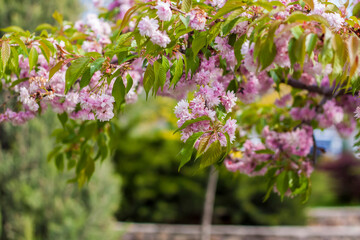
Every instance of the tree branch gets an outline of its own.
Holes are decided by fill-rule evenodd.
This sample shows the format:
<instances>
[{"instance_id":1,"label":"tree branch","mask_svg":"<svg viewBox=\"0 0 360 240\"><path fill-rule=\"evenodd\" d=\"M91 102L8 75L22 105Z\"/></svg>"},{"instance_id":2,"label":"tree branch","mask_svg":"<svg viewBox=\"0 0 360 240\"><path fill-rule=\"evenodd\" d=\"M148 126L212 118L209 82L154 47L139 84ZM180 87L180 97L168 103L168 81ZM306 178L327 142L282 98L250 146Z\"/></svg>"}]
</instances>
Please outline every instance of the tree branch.
<instances>
[{"instance_id":1,"label":"tree branch","mask_svg":"<svg viewBox=\"0 0 360 240\"><path fill-rule=\"evenodd\" d=\"M310 92L319 93L317 94L323 95L328 98L332 98L338 96L350 94L352 93L351 88L347 89L349 90L343 89L342 89L336 92L336 90L339 88L335 87L334 88L328 87L320 87L316 85L307 85L297 80L291 78L286 81L287 80L281 80L281 84L282 83L286 84L294 88L306 90ZM357 93L354 94L357 95Z\"/></svg>"}]
</instances>

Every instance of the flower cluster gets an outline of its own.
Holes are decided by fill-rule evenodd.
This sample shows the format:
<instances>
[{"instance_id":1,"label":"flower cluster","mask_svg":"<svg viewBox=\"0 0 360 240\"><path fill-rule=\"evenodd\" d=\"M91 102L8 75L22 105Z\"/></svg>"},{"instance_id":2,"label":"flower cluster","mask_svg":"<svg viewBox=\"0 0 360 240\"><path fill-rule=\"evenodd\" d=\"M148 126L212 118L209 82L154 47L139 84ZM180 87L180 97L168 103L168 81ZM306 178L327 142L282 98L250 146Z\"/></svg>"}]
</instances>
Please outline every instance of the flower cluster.
<instances>
[{"instance_id":1,"label":"flower cluster","mask_svg":"<svg viewBox=\"0 0 360 240\"><path fill-rule=\"evenodd\" d=\"M158 45L164 48L169 44L171 40L170 39L166 33L159 30L158 31L159 26L158 21L155 19L151 19L147 16L146 16L139 22L138 27L141 35L144 36L150 37L150 39L153 43Z\"/></svg>"},{"instance_id":2,"label":"flower cluster","mask_svg":"<svg viewBox=\"0 0 360 240\"><path fill-rule=\"evenodd\" d=\"M46 37L44 33L39 37L18 32L5 34L0 42L2 63L0 70L2 91L14 98L2 100L3 110L0 114L0 122L8 121L20 125L50 107L57 113L67 115L72 119L108 121L114 117L114 105L120 109L126 104L135 102L141 92L171 97L179 100L175 110L182 141L203 152L214 146L220 146L224 154L216 159L220 164L228 153L225 165L231 171L238 171L250 175L263 174L273 169L274 178L288 170L308 176L312 170L310 162L317 155L311 154L311 147L315 148L313 129L335 127L343 138L351 136L356 128L356 122L360 115L359 87L360 67L358 63L360 40L355 36L360 30L357 17L347 17L346 7L338 9L327 3L316 0L304 3L291 0L270 1L266 3L250 1L248 6L237 6L232 10L233 2L222 0L208 0L190 4L168 0L151 1L115 0L108 5L109 14L101 14L107 19L99 18L92 14L72 24L64 21L60 29L55 29ZM104 1L94 0L95 6L101 6ZM254 134L258 142L250 141ZM278 189L283 195L285 189ZM195 136L200 136L193 142Z\"/></svg>"}]
</instances>

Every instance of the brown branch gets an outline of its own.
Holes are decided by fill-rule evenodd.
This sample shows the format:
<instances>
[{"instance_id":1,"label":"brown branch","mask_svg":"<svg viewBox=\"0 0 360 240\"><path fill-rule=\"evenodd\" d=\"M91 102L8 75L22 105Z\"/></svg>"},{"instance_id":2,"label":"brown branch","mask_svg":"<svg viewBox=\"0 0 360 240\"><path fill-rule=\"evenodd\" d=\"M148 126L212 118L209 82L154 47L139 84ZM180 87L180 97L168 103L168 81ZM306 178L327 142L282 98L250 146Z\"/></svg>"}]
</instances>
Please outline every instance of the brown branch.
<instances>
[{"instance_id":1,"label":"brown branch","mask_svg":"<svg viewBox=\"0 0 360 240\"><path fill-rule=\"evenodd\" d=\"M187 13L179 9L173 5L170 5L170 9L178 12L182 14L186 15Z\"/></svg>"},{"instance_id":2,"label":"brown branch","mask_svg":"<svg viewBox=\"0 0 360 240\"><path fill-rule=\"evenodd\" d=\"M281 80L281 84L282 83L286 84L294 88L306 90L310 92L319 93L317 94L323 95L328 98L331 98L343 95L351 94L352 93L351 88L347 89L342 89L337 91L338 88L337 87L331 88L333 87L320 87L316 85L307 85L297 80L291 78L286 81L287 80ZM357 93L354 94L357 95Z\"/></svg>"}]
</instances>

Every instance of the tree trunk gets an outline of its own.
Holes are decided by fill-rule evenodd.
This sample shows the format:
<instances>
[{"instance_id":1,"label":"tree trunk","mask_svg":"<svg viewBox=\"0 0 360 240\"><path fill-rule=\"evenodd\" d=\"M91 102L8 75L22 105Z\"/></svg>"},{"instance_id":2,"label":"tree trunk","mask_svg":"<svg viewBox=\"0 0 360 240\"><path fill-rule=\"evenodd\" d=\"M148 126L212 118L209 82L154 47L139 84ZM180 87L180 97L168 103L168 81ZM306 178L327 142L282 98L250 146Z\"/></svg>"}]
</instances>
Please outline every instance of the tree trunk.
<instances>
[{"instance_id":1,"label":"tree trunk","mask_svg":"<svg viewBox=\"0 0 360 240\"><path fill-rule=\"evenodd\" d=\"M212 167L211 165L209 176L207 188L203 214L202 222L201 239L202 240L210 240L211 236L211 227L213 211L216 192L216 188L218 176L218 172L213 165Z\"/></svg>"}]
</instances>

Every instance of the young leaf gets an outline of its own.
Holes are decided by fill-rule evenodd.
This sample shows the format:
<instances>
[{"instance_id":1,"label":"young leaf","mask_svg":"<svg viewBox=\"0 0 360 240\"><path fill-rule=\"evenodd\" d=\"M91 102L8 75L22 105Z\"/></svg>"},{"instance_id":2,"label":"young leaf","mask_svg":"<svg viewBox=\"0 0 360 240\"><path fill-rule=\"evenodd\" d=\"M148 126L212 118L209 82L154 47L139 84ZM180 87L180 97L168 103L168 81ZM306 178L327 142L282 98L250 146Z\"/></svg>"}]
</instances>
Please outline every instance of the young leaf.
<instances>
[{"instance_id":1,"label":"young leaf","mask_svg":"<svg viewBox=\"0 0 360 240\"><path fill-rule=\"evenodd\" d=\"M33 47L32 47L29 54L29 73L37 64L38 58L38 54L37 50Z\"/></svg>"},{"instance_id":2,"label":"young leaf","mask_svg":"<svg viewBox=\"0 0 360 240\"><path fill-rule=\"evenodd\" d=\"M197 150L196 159L204 153L208 146L209 140L211 139L212 135L208 135L208 136L202 138L199 142L198 148Z\"/></svg>"},{"instance_id":3,"label":"young leaf","mask_svg":"<svg viewBox=\"0 0 360 240\"><path fill-rule=\"evenodd\" d=\"M216 163L217 162L218 162L223 154L223 150L221 149L221 145L219 141L218 140L213 143L210 146L206 152L201 156L200 163L200 168L204 168Z\"/></svg>"},{"instance_id":4,"label":"young leaf","mask_svg":"<svg viewBox=\"0 0 360 240\"><path fill-rule=\"evenodd\" d=\"M49 81L54 75L54 74L60 70L64 63L65 62L61 61L59 62L54 66L50 69L49 76Z\"/></svg>"},{"instance_id":5,"label":"young leaf","mask_svg":"<svg viewBox=\"0 0 360 240\"><path fill-rule=\"evenodd\" d=\"M39 47L41 50L47 62L49 63L50 58L51 56L51 52L47 45L44 42L40 41L39 40L40 45Z\"/></svg>"},{"instance_id":6,"label":"young leaf","mask_svg":"<svg viewBox=\"0 0 360 240\"><path fill-rule=\"evenodd\" d=\"M10 57L11 52L10 45L8 41L3 41L2 44L1 53L1 57L3 65L4 70L5 69Z\"/></svg>"},{"instance_id":7,"label":"young leaf","mask_svg":"<svg viewBox=\"0 0 360 240\"><path fill-rule=\"evenodd\" d=\"M185 12L189 12L192 7L192 0L182 0L182 3L181 10Z\"/></svg>"},{"instance_id":8,"label":"young leaf","mask_svg":"<svg viewBox=\"0 0 360 240\"><path fill-rule=\"evenodd\" d=\"M190 21L190 16L187 16L185 17L181 15L179 15L180 19L187 29Z\"/></svg>"},{"instance_id":9,"label":"young leaf","mask_svg":"<svg viewBox=\"0 0 360 240\"><path fill-rule=\"evenodd\" d=\"M63 21L63 16L57 11L55 11L52 16L62 27Z\"/></svg>"},{"instance_id":10,"label":"young leaf","mask_svg":"<svg viewBox=\"0 0 360 240\"><path fill-rule=\"evenodd\" d=\"M19 78L19 71L20 73L19 64L19 55L16 49L15 48L11 48L11 54L12 58L11 56L9 64L10 65L10 69L15 72L15 73Z\"/></svg>"},{"instance_id":11,"label":"young leaf","mask_svg":"<svg viewBox=\"0 0 360 240\"><path fill-rule=\"evenodd\" d=\"M90 61L91 58L89 57L81 57L72 62L71 66L67 69L65 77L65 83L66 81L65 90L65 94L69 91L71 87L75 82L84 72L86 68L86 67Z\"/></svg>"},{"instance_id":12,"label":"young leaf","mask_svg":"<svg viewBox=\"0 0 360 240\"><path fill-rule=\"evenodd\" d=\"M25 55L28 56L28 52L26 47L24 43L20 38L14 36L10 39L17 43Z\"/></svg>"},{"instance_id":13,"label":"young leaf","mask_svg":"<svg viewBox=\"0 0 360 240\"><path fill-rule=\"evenodd\" d=\"M10 27L2 28L1 27L0 31L5 32L18 32L23 33L25 32L21 27L17 26L8 26Z\"/></svg>"}]
</instances>

